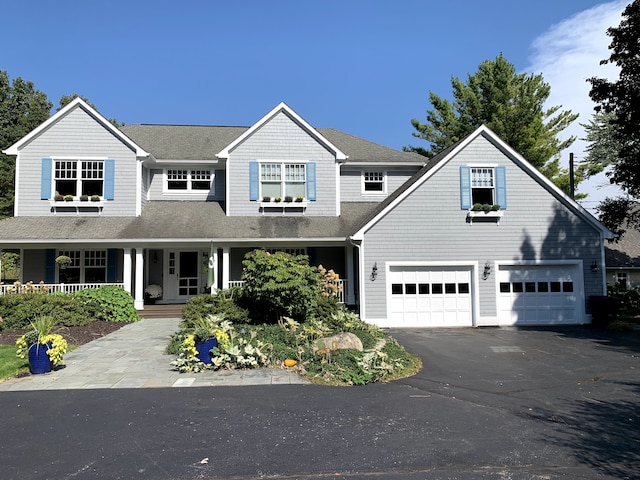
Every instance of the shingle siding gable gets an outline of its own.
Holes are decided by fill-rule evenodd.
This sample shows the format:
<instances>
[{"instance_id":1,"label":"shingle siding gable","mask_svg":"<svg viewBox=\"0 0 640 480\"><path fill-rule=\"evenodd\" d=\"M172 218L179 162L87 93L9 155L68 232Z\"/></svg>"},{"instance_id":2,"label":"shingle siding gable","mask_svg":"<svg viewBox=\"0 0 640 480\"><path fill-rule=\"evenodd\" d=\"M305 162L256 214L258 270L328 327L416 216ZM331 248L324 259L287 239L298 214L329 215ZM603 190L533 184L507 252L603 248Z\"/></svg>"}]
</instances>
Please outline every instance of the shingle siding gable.
<instances>
[{"instance_id":1,"label":"shingle siding gable","mask_svg":"<svg viewBox=\"0 0 640 480\"><path fill-rule=\"evenodd\" d=\"M415 258L434 262L475 261L482 263L501 260L516 261L561 260L585 258L600 258L600 232L592 225L578 216L550 193L545 188L483 136L479 136L380 219L365 233L363 250L365 254L364 265L371 265L382 258L388 261L411 261ZM466 219L467 211L460 209L459 167L474 163L490 163L505 167L509 206L498 226L495 222L469 224ZM378 263L378 280L366 283L367 320L386 317L386 287L385 269ZM480 280L480 316L496 316L496 276L492 275L485 281ZM584 279L586 295L601 294L601 278L587 271ZM398 242L398 232L402 232L402 239Z\"/></svg>"},{"instance_id":2,"label":"shingle siding gable","mask_svg":"<svg viewBox=\"0 0 640 480\"><path fill-rule=\"evenodd\" d=\"M16 195L18 199L18 208L16 215L38 216L51 215L49 201L41 199L42 158L65 156L72 158L95 157L115 159L117 180L114 193L114 200L104 207L103 215L135 215L136 199L136 161L135 154L130 147L125 144L102 126L97 120L79 107L54 123L21 149L19 156L19 176L16 180Z\"/></svg>"}]
</instances>

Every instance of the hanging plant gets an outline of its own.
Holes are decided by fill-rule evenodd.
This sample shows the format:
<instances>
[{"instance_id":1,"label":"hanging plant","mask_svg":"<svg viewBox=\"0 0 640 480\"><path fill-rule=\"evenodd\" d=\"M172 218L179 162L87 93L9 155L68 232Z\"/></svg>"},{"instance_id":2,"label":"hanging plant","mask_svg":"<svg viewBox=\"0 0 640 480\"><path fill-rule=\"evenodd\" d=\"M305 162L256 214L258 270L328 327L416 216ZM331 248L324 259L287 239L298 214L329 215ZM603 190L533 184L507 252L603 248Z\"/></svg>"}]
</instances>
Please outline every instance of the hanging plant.
<instances>
[{"instance_id":1,"label":"hanging plant","mask_svg":"<svg viewBox=\"0 0 640 480\"><path fill-rule=\"evenodd\" d=\"M69 256L63 255L59 255L55 260L56 263L61 266L67 266L72 264L72 260Z\"/></svg>"}]
</instances>

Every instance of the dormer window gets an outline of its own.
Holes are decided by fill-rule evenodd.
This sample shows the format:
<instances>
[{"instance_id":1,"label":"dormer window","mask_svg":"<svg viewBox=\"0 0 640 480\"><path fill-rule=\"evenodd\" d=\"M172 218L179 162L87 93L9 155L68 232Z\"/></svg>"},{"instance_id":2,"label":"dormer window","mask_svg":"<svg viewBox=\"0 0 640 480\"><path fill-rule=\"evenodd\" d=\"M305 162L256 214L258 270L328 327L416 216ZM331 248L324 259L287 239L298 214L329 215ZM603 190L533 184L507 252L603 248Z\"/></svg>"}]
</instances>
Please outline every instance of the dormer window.
<instances>
[{"instance_id":1,"label":"dormer window","mask_svg":"<svg viewBox=\"0 0 640 480\"><path fill-rule=\"evenodd\" d=\"M104 182L104 161L89 160L56 160L54 173L55 191L57 195L71 195L75 197L81 195L92 196L96 195L103 196Z\"/></svg>"},{"instance_id":2,"label":"dormer window","mask_svg":"<svg viewBox=\"0 0 640 480\"><path fill-rule=\"evenodd\" d=\"M488 204L492 205L496 203L495 199L494 168L483 168L471 168L472 204Z\"/></svg>"},{"instance_id":3,"label":"dormer window","mask_svg":"<svg viewBox=\"0 0 640 480\"><path fill-rule=\"evenodd\" d=\"M384 171L370 171L363 171L363 193L368 194L379 194L386 193L386 175Z\"/></svg>"},{"instance_id":4,"label":"dormer window","mask_svg":"<svg viewBox=\"0 0 640 480\"><path fill-rule=\"evenodd\" d=\"M165 171L165 191L180 192L210 192L212 185L212 180L214 176L210 170L182 169L169 169Z\"/></svg>"},{"instance_id":5,"label":"dormer window","mask_svg":"<svg viewBox=\"0 0 640 480\"><path fill-rule=\"evenodd\" d=\"M260 168L260 178L262 195L267 196L272 198L279 197L283 198L288 196L295 198L300 196L304 197L306 193L306 165L303 163L261 163Z\"/></svg>"}]
</instances>

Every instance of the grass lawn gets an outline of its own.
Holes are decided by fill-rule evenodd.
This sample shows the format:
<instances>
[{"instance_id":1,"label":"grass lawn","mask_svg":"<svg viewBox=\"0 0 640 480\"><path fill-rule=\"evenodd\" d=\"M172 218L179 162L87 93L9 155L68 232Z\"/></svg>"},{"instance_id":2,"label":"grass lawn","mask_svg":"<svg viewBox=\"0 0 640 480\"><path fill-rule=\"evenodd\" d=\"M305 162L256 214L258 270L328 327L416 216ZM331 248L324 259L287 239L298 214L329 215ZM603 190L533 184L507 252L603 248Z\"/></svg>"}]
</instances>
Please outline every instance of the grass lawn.
<instances>
[{"instance_id":1,"label":"grass lawn","mask_svg":"<svg viewBox=\"0 0 640 480\"><path fill-rule=\"evenodd\" d=\"M28 373L29 371L28 361L17 357L16 354L16 346L0 345L0 381L14 377L19 374Z\"/></svg>"}]
</instances>

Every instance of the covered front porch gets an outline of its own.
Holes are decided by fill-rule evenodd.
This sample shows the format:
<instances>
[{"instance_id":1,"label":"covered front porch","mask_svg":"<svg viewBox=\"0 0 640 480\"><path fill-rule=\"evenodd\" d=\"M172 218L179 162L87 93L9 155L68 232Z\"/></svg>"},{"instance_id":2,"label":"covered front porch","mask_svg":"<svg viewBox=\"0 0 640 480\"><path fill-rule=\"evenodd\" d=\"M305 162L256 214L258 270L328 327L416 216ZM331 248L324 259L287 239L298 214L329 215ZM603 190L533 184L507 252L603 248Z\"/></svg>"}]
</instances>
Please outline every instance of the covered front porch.
<instances>
[{"instance_id":1,"label":"covered front porch","mask_svg":"<svg viewBox=\"0 0 640 480\"><path fill-rule=\"evenodd\" d=\"M93 246L88 248L66 245L61 245L57 248L38 249L20 248L20 288L36 288L44 292L73 292L87 288L95 288L107 284L121 286L133 296L136 309L143 310L146 304L181 304L196 295L224 290L241 284L242 262L247 253L259 247L271 252L282 251L296 255L307 254L311 265L323 265L327 270L332 269L339 275L339 302L356 306L357 299L354 279L357 271L352 247L341 245L313 246L287 246L269 245L258 247L238 245L184 244L129 246L118 248ZM0 285L0 294L16 292L17 285ZM61 256L68 257L71 263L63 264L59 262Z\"/></svg>"}]
</instances>

